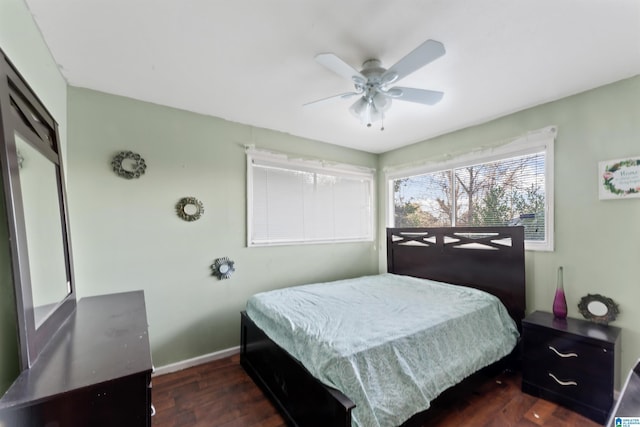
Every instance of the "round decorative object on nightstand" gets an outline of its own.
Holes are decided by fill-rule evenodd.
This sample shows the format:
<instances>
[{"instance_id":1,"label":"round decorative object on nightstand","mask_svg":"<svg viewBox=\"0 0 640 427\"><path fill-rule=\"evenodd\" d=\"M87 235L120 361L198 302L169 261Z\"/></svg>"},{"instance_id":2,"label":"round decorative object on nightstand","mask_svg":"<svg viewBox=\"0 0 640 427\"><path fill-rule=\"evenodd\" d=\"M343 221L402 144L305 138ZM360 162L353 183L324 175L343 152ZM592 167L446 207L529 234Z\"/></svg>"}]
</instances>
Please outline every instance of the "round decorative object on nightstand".
<instances>
[{"instance_id":1,"label":"round decorative object on nightstand","mask_svg":"<svg viewBox=\"0 0 640 427\"><path fill-rule=\"evenodd\" d=\"M588 320L601 324L607 324L610 322L615 320L620 311L617 303L616 303L610 298L597 294L589 294L583 297L582 297L578 305L578 308L581 314Z\"/></svg>"}]
</instances>

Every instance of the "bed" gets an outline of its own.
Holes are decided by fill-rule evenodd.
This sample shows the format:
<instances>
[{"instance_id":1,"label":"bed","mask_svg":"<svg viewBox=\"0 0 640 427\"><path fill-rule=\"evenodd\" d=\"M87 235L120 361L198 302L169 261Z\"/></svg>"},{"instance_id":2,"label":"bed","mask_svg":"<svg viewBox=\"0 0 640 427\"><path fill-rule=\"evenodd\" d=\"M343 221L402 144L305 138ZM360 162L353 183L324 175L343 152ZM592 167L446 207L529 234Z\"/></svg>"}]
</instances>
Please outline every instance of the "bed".
<instances>
[{"instance_id":1,"label":"bed","mask_svg":"<svg viewBox=\"0 0 640 427\"><path fill-rule=\"evenodd\" d=\"M395 316L386 318L385 323L395 324L399 332L388 331L384 334L397 335L394 340L377 342L375 319L360 319L364 309L359 305L352 311L359 314L341 326L320 326L319 330L331 330L333 335L316 345L306 335L299 338L287 337L287 330L297 330L301 327L285 327L284 335L278 333L279 325L262 312L262 307L271 305L270 299L282 299L278 291L266 293L268 299L250 300L241 317L241 365L273 402L291 426L351 426L398 425L408 419L403 425L413 425L431 411L432 399L451 390L464 389L474 375L465 371L444 381L426 380L436 383L437 391L401 387L386 379L384 369L390 365L389 371L418 371L415 364L406 369L402 366L410 353L417 353L419 361L424 354L465 349L465 341L456 344L442 341L442 337L451 337L464 334L448 330L450 322L442 322L438 339L410 326L413 318L422 318L421 308L441 297L440 307L448 301L460 312L464 305L482 305L494 317L506 317L512 326L511 337L502 342L491 343L487 348L497 349L491 360L471 360L471 371L503 362L516 347L517 335L525 309L524 268L524 232L522 227L476 228L420 228L387 230L387 274L336 282L295 287L296 296L289 295L290 306L297 307L298 299L308 304L310 295L322 294L333 288L339 291L333 302L338 311L345 311L353 297L374 301L384 299L384 304L372 309L377 315L387 306L397 307L391 301L392 296L384 296L384 287L393 285L395 294L411 291L425 292L425 296L410 296L414 304L401 309L410 313L409 319L394 322ZM373 344L373 351L379 353L373 360L360 358L360 344L348 344L358 349L346 353L354 356L345 362L338 359L325 360L318 357L319 364L310 363L319 353L326 352L331 355L341 352L341 330L361 330L362 340ZM362 379L358 364L371 367L379 374L373 382L365 379L366 387L362 392L354 385ZM426 344L426 349L412 350L414 344L401 343L409 334ZM302 317L308 317L310 326L323 323L322 317L315 319L306 306L301 305ZM361 297L340 293L362 282L357 289L365 289ZM483 321L466 317L459 324L481 325ZM356 366L354 372L343 370L350 365ZM411 417L402 411L421 412ZM432 294L434 286L445 294ZM478 333L494 327L477 327ZM447 292L463 292L461 298ZM476 342L469 346L470 352L478 346ZM375 394L382 396L383 409ZM382 350L387 344L392 346L390 351ZM457 373L459 368L443 370ZM487 350L477 351L483 357ZM425 366L432 362L424 359ZM318 303L312 298L310 305Z\"/></svg>"}]
</instances>

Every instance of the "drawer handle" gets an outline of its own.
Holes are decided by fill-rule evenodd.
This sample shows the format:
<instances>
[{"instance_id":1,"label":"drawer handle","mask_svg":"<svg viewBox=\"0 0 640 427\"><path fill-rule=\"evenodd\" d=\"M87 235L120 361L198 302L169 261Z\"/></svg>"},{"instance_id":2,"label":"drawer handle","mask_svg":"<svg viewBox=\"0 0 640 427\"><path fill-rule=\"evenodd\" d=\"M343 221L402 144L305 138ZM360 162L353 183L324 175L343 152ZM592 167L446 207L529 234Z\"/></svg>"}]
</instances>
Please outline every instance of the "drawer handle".
<instances>
[{"instance_id":1,"label":"drawer handle","mask_svg":"<svg viewBox=\"0 0 640 427\"><path fill-rule=\"evenodd\" d=\"M153 404L151 404L151 415L152 417L156 415L156 410Z\"/></svg>"},{"instance_id":2,"label":"drawer handle","mask_svg":"<svg viewBox=\"0 0 640 427\"><path fill-rule=\"evenodd\" d=\"M578 385L577 382L573 381L562 381L560 380L555 376L551 373L548 373L548 375L556 381L559 385L566 386L576 386Z\"/></svg>"},{"instance_id":3,"label":"drawer handle","mask_svg":"<svg viewBox=\"0 0 640 427\"><path fill-rule=\"evenodd\" d=\"M548 346L548 348L558 355L558 356L563 358L574 357L578 357L578 354L574 353L562 353L560 352L552 346Z\"/></svg>"}]
</instances>

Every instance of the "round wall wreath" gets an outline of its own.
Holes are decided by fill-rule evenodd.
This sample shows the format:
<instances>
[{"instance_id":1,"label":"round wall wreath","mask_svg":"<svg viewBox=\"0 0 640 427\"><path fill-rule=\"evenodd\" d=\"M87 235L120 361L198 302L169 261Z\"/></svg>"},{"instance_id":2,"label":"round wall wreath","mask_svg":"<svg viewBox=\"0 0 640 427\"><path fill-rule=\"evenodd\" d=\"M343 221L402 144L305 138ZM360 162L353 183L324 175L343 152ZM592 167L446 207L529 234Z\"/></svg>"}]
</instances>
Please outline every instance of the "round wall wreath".
<instances>
[{"instance_id":1,"label":"round wall wreath","mask_svg":"<svg viewBox=\"0 0 640 427\"><path fill-rule=\"evenodd\" d=\"M128 151L122 151L114 157L111 163L114 172L120 176L127 179L138 178L143 174L144 174L147 166L144 159L139 154Z\"/></svg>"},{"instance_id":2,"label":"round wall wreath","mask_svg":"<svg viewBox=\"0 0 640 427\"><path fill-rule=\"evenodd\" d=\"M176 211L179 217L186 221L190 221L189 222L198 220L204 212L204 207L201 201L193 197L187 197L180 199L176 206Z\"/></svg>"}]
</instances>

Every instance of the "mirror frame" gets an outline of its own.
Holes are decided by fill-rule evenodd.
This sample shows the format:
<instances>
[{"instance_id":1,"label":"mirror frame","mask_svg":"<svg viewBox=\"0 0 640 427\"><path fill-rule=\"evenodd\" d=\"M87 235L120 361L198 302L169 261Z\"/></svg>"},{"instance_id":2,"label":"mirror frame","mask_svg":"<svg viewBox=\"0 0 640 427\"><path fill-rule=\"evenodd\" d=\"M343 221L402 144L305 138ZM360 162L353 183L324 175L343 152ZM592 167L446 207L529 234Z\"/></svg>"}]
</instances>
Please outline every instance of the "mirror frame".
<instances>
[{"instance_id":1,"label":"mirror frame","mask_svg":"<svg viewBox=\"0 0 640 427\"><path fill-rule=\"evenodd\" d=\"M204 207L201 201L194 197L183 197L176 205L176 209L177 215L185 221L191 222L196 221L204 214ZM190 215L185 209L188 205L192 205L195 207L196 211Z\"/></svg>"},{"instance_id":2,"label":"mirror frame","mask_svg":"<svg viewBox=\"0 0 640 427\"><path fill-rule=\"evenodd\" d=\"M74 282L64 176L57 123L18 71L0 48L0 160L2 172L2 182L7 211L7 216L10 240L11 264L15 292L21 371L30 368L40 352L76 308L76 295ZM64 248L65 266L69 291L65 298L59 301L47 318L37 326L35 320L24 214L15 137L16 133L54 164L57 170L57 180L56 184L60 211L60 222Z\"/></svg>"},{"instance_id":3,"label":"mirror frame","mask_svg":"<svg viewBox=\"0 0 640 427\"><path fill-rule=\"evenodd\" d=\"M607 324L616 320L617 316L620 312L618 304L610 298L599 294L587 294L586 296L582 297L578 304L578 309L585 319L601 324ZM607 310L605 314L601 315L594 313L589 309L589 305L595 302L603 304Z\"/></svg>"}]
</instances>

